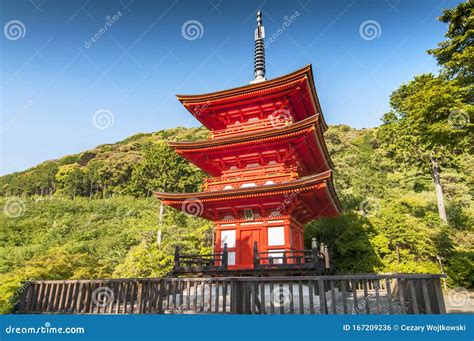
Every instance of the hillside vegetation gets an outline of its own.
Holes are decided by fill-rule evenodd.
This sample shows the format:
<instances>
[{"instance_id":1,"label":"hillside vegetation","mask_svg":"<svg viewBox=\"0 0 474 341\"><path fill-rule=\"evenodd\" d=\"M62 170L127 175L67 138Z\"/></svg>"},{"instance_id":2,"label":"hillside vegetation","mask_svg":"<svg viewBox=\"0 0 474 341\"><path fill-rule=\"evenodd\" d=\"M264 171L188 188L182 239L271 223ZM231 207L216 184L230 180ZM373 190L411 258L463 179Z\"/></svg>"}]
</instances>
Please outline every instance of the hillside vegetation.
<instances>
[{"instance_id":1,"label":"hillside vegetation","mask_svg":"<svg viewBox=\"0 0 474 341\"><path fill-rule=\"evenodd\" d=\"M344 125L330 126L325 135L329 151L335 167L335 186L345 211L341 217L310 222L306 227L307 242L314 236L332 247L337 272L441 272L440 265L448 275L448 285L471 287L474 280L474 235L473 178L474 160L472 152L473 128L471 121L473 110L473 2L469 1L443 14L441 20L449 24L447 39L431 52L437 59L442 70L439 75L426 74L418 76L395 91L390 98L391 110L383 116L382 125L377 128L357 130ZM9 311L16 297L13 293L28 279L110 278L163 276L171 268L174 246L179 245L186 251L208 252L212 243L210 222L166 208L162 223L158 221L159 203L152 195L153 191L162 190L179 192L198 191L205 174L172 151L165 140L193 140L206 138L208 131L203 128L177 128L149 134L138 134L118 143L99 146L92 150L46 162L25 171L7 175L0 178L0 263L0 308L3 313Z\"/></svg>"}]
</instances>

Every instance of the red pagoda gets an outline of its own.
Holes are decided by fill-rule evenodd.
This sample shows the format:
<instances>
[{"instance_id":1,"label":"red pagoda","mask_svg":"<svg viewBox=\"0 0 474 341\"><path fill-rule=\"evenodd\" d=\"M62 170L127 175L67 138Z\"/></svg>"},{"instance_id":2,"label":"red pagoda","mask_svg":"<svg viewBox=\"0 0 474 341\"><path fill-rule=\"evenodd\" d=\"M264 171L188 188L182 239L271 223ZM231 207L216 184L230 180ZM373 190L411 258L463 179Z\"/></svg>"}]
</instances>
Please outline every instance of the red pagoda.
<instances>
[{"instance_id":1,"label":"red pagoda","mask_svg":"<svg viewBox=\"0 0 474 341\"><path fill-rule=\"evenodd\" d=\"M333 186L332 175L332 165L322 133L327 129L315 88L311 65L290 74L270 80L265 79L264 32L260 11L258 12L255 36L255 48L254 79L249 85L202 95L177 95L178 98L191 114L210 130L209 138L203 141L189 142L169 142L177 153L200 168L210 176L204 183L203 192L193 193L156 193L157 197L165 204L185 212L198 215L215 223L214 254L221 254L225 246L228 269L254 269L256 252L270 253L276 258L291 251L304 249L303 240L304 225L311 220L339 215L342 209Z\"/></svg>"}]
</instances>

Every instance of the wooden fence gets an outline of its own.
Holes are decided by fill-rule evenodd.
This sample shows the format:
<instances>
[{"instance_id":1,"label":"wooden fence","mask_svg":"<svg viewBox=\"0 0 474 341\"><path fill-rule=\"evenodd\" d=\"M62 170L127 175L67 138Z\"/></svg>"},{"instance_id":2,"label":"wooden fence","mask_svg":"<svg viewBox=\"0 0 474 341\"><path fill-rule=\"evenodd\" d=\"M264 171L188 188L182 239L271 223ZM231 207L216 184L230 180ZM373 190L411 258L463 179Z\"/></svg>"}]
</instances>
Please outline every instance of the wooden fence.
<instances>
[{"instance_id":1,"label":"wooden fence","mask_svg":"<svg viewBox=\"0 0 474 341\"><path fill-rule=\"evenodd\" d=\"M15 313L118 314L184 314L188 313L233 314L434 314L445 314L445 309L440 282L441 275L403 274L377 275L367 274L362 275L275 277L168 278L142 279L82 280L48 281L34 281L26 283L20 294L20 299L16 306Z\"/></svg>"}]
</instances>

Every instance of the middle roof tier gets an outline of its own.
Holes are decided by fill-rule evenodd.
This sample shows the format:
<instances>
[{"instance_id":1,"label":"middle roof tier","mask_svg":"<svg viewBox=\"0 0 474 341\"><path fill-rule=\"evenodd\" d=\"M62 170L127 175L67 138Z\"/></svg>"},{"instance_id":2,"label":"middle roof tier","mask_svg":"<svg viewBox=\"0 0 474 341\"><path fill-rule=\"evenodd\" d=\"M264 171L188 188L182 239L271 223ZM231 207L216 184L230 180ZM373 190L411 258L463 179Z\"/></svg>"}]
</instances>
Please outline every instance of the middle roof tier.
<instances>
[{"instance_id":1,"label":"middle roof tier","mask_svg":"<svg viewBox=\"0 0 474 341\"><path fill-rule=\"evenodd\" d=\"M324 140L320 122L320 115L314 115L301 121L279 128L275 128L249 133L245 133L208 140L189 142L169 142L170 146L180 155L200 168L209 175L216 177L221 176L223 172L231 170L242 170L272 164L283 164L289 167L297 167L298 173L302 176L323 172L333 168Z\"/></svg>"}]
</instances>

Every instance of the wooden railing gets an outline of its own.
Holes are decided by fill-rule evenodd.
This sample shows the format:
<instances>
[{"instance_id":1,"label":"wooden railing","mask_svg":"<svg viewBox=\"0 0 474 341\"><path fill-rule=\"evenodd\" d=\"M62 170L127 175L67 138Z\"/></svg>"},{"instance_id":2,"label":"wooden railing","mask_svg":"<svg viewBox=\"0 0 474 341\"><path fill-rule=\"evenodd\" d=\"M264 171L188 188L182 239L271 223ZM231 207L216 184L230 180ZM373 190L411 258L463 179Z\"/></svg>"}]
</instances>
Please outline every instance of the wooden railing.
<instances>
[{"instance_id":1,"label":"wooden railing","mask_svg":"<svg viewBox=\"0 0 474 341\"><path fill-rule=\"evenodd\" d=\"M440 282L441 275L415 274L364 274L360 275L277 277L230 277L184 278L123 279L95 280L36 281L25 283L15 313L109 314L183 314L187 313L240 314L444 314L445 309Z\"/></svg>"},{"instance_id":2,"label":"wooden railing","mask_svg":"<svg viewBox=\"0 0 474 341\"><path fill-rule=\"evenodd\" d=\"M223 176L232 176L232 175L236 176L244 171L250 173L259 174L271 172L278 172L286 170L297 172L297 166L288 166L281 163L272 164L258 165L251 166L249 165L242 168L235 168L223 170L222 173Z\"/></svg>"},{"instance_id":3,"label":"wooden railing","mask_svg":"<svg viewBox=\"0 0 474 341\"><path fill-rule=\"evenodd\" d=\"M249 275L260 275L271 272L284 273L298 274L315 275L330 274L332 269L330 265L330 257L328 249L324 243L320 243L319 248L315 238L312 238L312 248L308 250L277 250L259 251L257 242L254 242L253 249L253 269L250 265L245 271L239 271ZM233 268L229 268L228 259L228 250L226 242L221 252L206 254L182 254L178 245L175 250L174 261L174 266L170 276L176 276L186 274L215 275L229 275ZM233 275L238 274L234 270Z\"/></svg>"},{"instance_id":4,"label":"wooden railing","mask_svg":"<svg viewBox=\"0 0 474 341\"><path fill-rule=\"evenodd\" d=\"M253 252L254 258L254 270L294 270L307 271L311 270L311 274L318 274L329 273L331 270L330 257L328 248L324 243L320 243L320 247L318 251L318 245L315 238L312 238L312 249L292 250L279 250L259 251L257 242L254 242Z\"/></svg>"},{"instance_id":5,"label":"wooden railing","mask_svg":"<svg viewBox=\"0 0 474 341\"><path fill-rule=\"evenodd\" d=\"M272 181L275 183L297 179L298 175L296 172L289 170L285 170L276 172L271 172L264 174L245 174L245 171L235 176L228 176L209 178L205 180L204 185L204 189L208 191L219 190L223 190L226 186L230 186L233 188L240 188L243 184L251 182L258 186L264 185L268 181Z\"/></svg>"},{"instance_id":6,"label":"wooden railing","mask_svg":"<svg viewBox=\"0 0 474 341\"><path fill-rule=\"evenodd\" d=\"M250 122L246 122L230 125L225 129L217 130L213 130L209 137L211 139L217 138L233 134L246 132L250 132L264 129L269 128L279 128L287 126L293 123L293 117L289 114L284 114L280 116L276 115L268 118Z\"/></svg>"},{"instance_id":7,"label":"wooden railing","mask_svg":"<svg viewBox=\"0 0 474 341\"><path fill-rule=\"evenodd\" d=\"M210 274L217 273L227 270L228 266L228 255L227 244L224 244L222 253L216 253L199 255L195 254L182 254L178 245L175 249L174 260L174 266L171 274L176 275L186 273L200 273L204 274L206 273Z\"/></svg>"}]
</instances>

